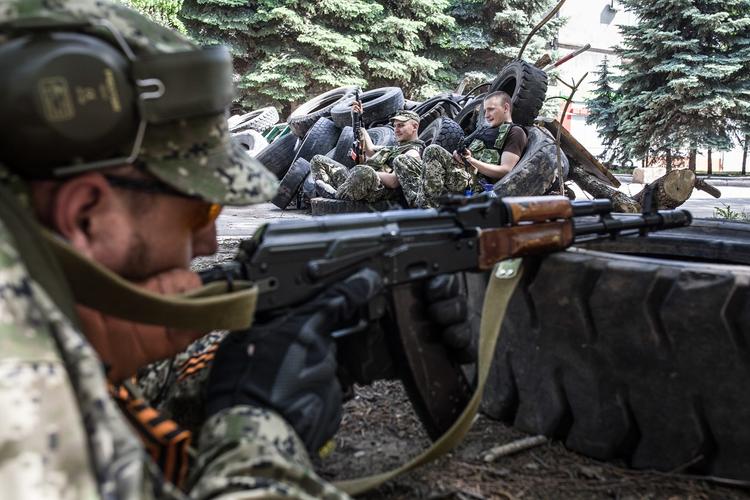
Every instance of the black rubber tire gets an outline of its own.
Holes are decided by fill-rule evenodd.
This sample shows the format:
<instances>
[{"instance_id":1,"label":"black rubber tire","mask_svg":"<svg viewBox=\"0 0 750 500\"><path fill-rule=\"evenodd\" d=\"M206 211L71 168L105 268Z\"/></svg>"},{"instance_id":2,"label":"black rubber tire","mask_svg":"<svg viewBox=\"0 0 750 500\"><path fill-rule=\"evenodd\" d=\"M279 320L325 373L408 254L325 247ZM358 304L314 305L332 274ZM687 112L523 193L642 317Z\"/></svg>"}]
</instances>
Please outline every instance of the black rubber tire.
<instances>
[{"instance_id":1,"label":"black rubber tire","mask_svg":"<svg viewBox=\"0 0 750 500\"><path fill-rule=\"evenodd\" d=\"M343 99L352 95L357 88L352 86L346 87L340 87L319 95L296 108L287 118L287 122L293 133L299 137L304 137L311 127L322 117L330 117L331 108Z\"/></svg>"},{"instance_id":2,"label":"black rubber tire","mask_svg":"<svg viewBox=\"0 0 750 500\"><path fill-rule=\"evenodd\" d=\"M406 110L414 110L423 103L419 101L408 100L410 99L406 99L404 100L403 109Z\"/></svg>"},{"instance_id":3,"label":"black rubber tire","mask_svg":"<svg viewBox=\"0 0 750 500\"><path fill-rule=\"evenodd\" d=\"M379 146L392 146L397 144L394 131L392 127L388 126L384 126L382 127L376 127L368 129L367 131L374 145Z\"/></svg>"},{"instance_id":4,"label":"black rubber tire","mask_svg":"<svg viewBox=\"0 0 750 500\"><path fill-rule=\"evenodd\" d=\"M548 83L547 73L522 60L514 60L503 68L492 83L489 92L504 91L510 95L513 105L512 122L526 126L531 126L542 108L546 95Z\"/></svg>"},{"instance_id":5,"label":"black rubber tire","mask_svg":"<svg viewBox=\"0 0 750 500\"><path fill-rule=\"evenodd\" d=\"M296 199L297 194L306 178L310 172L310 164L305 158L297 158L284 176L280 181L278 191L271 201L275 205L282 210L287 208L292 201Z\"/></svg>"},{"instance_id":6,"label":"black rubber tire","mask_svg":"<svg viewBox=\"0 0 750 500\"><path fill-rule=\"evenodd\" d=\"M310 129L305 137L293 160L300 158L310 161L315 155L328 153L337 143L341 130L330 120L326 118L320 118Z\"/></svg>"},{"instance_id":7,"label":"black rubber tire","mask_svg":"<svg viewBox=\"0 0 750 500\"><path fill-rule=\"evenodd\" d=\"M362 120L365 126L377 121L386 120L399 110L403 109L404 99L403 93L401 89L397 87L384 87L363 92L360 96L363 105ZM337 126L341 128L352 125L351 107L354 100L354 96L349 96L335 104L331 110L331 118Z\"/></svg>"},{"instance_id":8,"label":"black rubber tire","mask_svg":"<svg viewBox=\"0 0 750 500\"><path fill-rule=\"evenodd\" d=\"M434 144L439 145L451 153L457 149L464 138L464 133L461 127L456 122L449 118L445 117L441 117L436 120L423 132L419 134L419 139L425 142L425 147Z\"/></svg>"},{"instance_id":9,"label":"black rubber tire","mask_svg":"<svg viewBox=\"0 0 750 500\"><path fill-rule=\"evenodd\" d=\"M602 460L623 459L634 468L670 471L687 465L687 472L747 480L750 476L750 393L747 389L750 367L747 336L750 331L750 266L688 262L698 250L697 245L673 246L671 260L607 253L578 248L537 259L526 259L524 275L510 302L481 407L488 416L509 422L525 432L561 439L569 449ZM655 233L640 242L641 251L649 252L651 243L662 246ZM677 242L692 228L682 228L672 233L672 242ZM750 225L742 229L728 227L738 235L742 231L750 242ZM713 228L713 237L720 239L721 229ZM699 223L695 232L704 232Z\"/></svg>"},{"instance_id":10,"label":"black rubber tire","mask_svg":"<svg viewBox=\"0 0 750 500\"><path fill-rule=\"evenodd\" d=\"M245 129L239 132L232 133L233 140L237 141L247 152L251 156L257 156L258 153L268 147L269 143L258 131L251 129Z\"/></svg>"},{"instance_id":11,"label":"black rubber tire","mask_svg":"<svg viewBox=\"0 0 750 500\"><path fill-rule=\"evenodd\" d=\"M277 176L278 179L282 178L294 160L298 145L298 139L294 134L287 133L274 141L256 155L256 157L266 168Z\"/></svg>"},{"instance_id":12,"label":"black rubber tire","mask_svg":"<svg viewBox=\"0 0 750 500\"><path fill-rule=\"evenodd\" d=\"M354 166L355 162L352 158L350 154L353 145L354 137L352 126L348 126L343 128L340 135L331 158L340 163L350 168Z\"/></svg>"},{"instance_id":13,"label":"black rubber tire","mask_svg":"<svg viewBox=\"0 0 750 500\"><path fill-rule=\"evenodd\" d=\"M317 197L311 199L311 212L314 216L349 213L376 212L400 209L405 208L395 201L382 201L373 203Z\"/></svg>"},{"instance_id":14,"label":"black rubber tire","mask_svg":"<svg viewBox=\"0 0 750 500\"><path fill-rule=\"evenodd\" d=\"M494 185L493 189L498 196L540 196L548 193L551 188L556 188L558 184L557 177L557 148L554 140L546 130L534 126L525 128L528 140L527 145L521 158L511 171ZM563 181L567 178L569 170L569 161L565 154L560 151L563 170ZM522 186L520 193L517 186Z\"/></svg>"},{"instance_id":15,"label":"black rubber tire","mask_svg":"<svg viewBox=\"0 0 750 500\"><path fill-rule=\"evenodd\" d=\"M465 134L468 135L475 131L479 124L483 120L482 109L482 103L485 94L481 94L468 102L456 116L454 119L462 128Z\"/></svg>"},{"instance_id":16,"label":"black rubber tire","mask_svg":"<svg viewBox=\"0 0 750 500\"><path fill-rule=\"evenodd\" d=\"M238 132L249 129L262 133L274 125L279 121L279 114L275 107L266 107L249 112L236 118L233 116L229 118L228 123L230 132Z\"/></svg>"}]
</instances>

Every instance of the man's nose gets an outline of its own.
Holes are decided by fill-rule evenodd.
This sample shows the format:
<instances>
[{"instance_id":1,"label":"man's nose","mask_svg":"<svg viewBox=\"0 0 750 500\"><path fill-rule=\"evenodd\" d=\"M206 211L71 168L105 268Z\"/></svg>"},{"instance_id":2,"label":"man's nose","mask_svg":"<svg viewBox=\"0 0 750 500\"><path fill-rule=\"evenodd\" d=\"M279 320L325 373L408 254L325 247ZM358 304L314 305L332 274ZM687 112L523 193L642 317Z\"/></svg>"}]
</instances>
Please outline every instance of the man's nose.
<instances>
[{"instance_id":1,"label":"man's nose","mask_svg":"<svg viewBox=\"0 0 750 500\"><path fill-rule=\"evenodd\" d=\"M216 222L212 222L212 223L200 228L193 233L193 239L192 243L193 251L193 258L203 256L212 255L218 251L217 231Z\"/></svg>"}]
</instances>

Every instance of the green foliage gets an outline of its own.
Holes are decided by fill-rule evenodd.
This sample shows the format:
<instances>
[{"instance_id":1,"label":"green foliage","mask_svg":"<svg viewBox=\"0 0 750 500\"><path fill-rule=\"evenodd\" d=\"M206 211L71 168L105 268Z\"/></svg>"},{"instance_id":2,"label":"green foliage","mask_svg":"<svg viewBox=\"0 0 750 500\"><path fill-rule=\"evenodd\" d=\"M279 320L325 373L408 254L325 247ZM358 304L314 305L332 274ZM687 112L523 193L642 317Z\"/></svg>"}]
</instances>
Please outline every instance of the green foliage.
<instances>
[{"instance_id":1,"label":"green foliage","mask_svg":"<svg viewBox=\"0 0 750 500\"><path fill-rule=\"evenodd\" d=\"M623 28L624 46L619 52L623 59L620 93L622 99L617 103L618 123L622 143L631 154L639 156L691 148L710 148L723 151L731 147L732 128L750 123L750 47L750 0L621 0L626 7L637 15L639 24Z\"/></svg>"},{"instance_id":2,"label":"green foliage","mask_svg":"<svg viewBox=\"0 0 750 500\"><path fill-rule=\"evenodd\" d=\"M160 24L177 30L183 33L187 33L185 27L178 17L178 14L182 5L182 0L122 0L125 4L141 12Z\"/></svg>"},{"instance_id":3,"label":"green foliage","mask_svg":"<svg viewBox=\"0 0 750 500\"><path fill-rule=\"evenodd\" d=\"M713 216L714 218L740 222L750 222L750 215L743 208L739 211L732 209L730 205L724 204L723 203L723 207L714 207L714 211Z\"/></svg>"},{"instance_id":4,"label":"green foliage","mask_svg":"<svg viewBox=\"0 0 750 500\"><path fill-rule=\"evenodd\" d=\"M526 34L555 0L492 0L487 2L472 0L323 0L312 2L297 0L184 0L180 16L191 36L201 43L224 43L232 49L242 103L249 108L272 105L288 110L313 96L342 85L357 85L370 88L388 85L401 86L409 97L420 99L454 87L465 72L481 73L488 80L516 53ZM544 29L527 50L526 57L532 59L559 23Z\"/></svg>"},{"instance_id":5,"label":"green foliage","mask_svg":"<svg viewBox=\"0 0 750 500\"><path fill-rule=\"evenodd\" d=\"M612 87L613 77L610 72L607 58L604 58L599 67L598 77L595 83L596 87L593 93L594 97L585 101L590 114L586 118L586 123L595 125L605 150L601 157L606 161L611 162L619 162L626 159L622 146L619 139L620 135L617 116L617 106L621 95Z\"/></svg>"}]
</instances>

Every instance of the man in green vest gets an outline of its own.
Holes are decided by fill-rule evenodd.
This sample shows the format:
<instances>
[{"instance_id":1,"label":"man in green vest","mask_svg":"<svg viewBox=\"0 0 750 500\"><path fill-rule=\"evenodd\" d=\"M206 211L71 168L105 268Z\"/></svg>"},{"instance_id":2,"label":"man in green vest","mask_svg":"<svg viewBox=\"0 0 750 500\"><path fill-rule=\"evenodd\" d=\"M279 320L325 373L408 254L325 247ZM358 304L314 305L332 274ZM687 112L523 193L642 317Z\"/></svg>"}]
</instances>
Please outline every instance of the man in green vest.
<instances>
[{"instance_id":1,"label":"man in green vest","mask_svg":"<svg viewBox=\"0 0 750 500\"><path fill-rule=\"evenodd\" d=\"M323 155L316 155L311 161L311 171L316 183L318 194L324 197L357 201L375 202L398 197L397 187L403 186L404 195L409 199L410 182L403 180L411 178L406 174L412 167L412 163L419 162L424 143L418 139L418 134L420 117L414 111L402 110L391 118L397 142L396 146L376 146L365 129L360 127L360 138L366 160L364 164L349 168ZM361 103L355 101L352 112L361 112Z\"/></svg>"},{"instance_id":2,"label":"man in green vest","mask_svg":"<svg viewBox=\"0 0 750 500\"><path fill-rule=\"evenodd\" d=\"M446 193L470 194L492 189L492 185L509 173L519 161L527 144L527 135L523 128L512 123L512 98L505 92L499 91L488 94L484 100L484 116L487 126L478 128L466 150L462 152L456 151L452 154L436 144L428 146L423 153L423 163L420 180L422 188L416 205L422 207L437 207L439 197Z\"/></svg>"}]
</instances>

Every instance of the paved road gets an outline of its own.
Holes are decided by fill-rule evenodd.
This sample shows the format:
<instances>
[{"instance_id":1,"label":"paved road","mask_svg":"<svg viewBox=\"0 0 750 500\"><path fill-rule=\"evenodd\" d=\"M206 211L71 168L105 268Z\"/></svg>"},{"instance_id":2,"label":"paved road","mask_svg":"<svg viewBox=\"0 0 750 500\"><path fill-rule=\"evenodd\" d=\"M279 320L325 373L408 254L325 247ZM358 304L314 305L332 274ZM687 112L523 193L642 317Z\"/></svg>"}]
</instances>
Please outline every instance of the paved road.
<instances>
[{"instance_id":1,"label":"paved road","mask_svg":"<svg viewBox=\"0 0 750 500\"><path fill-rule=\"evenodd\" d=\"M304 218L309 216L306 212L294 210L282 211L269 203L242 208L232 207L225 208L218 220L218 232L220 239L237 239L250 237L261 224L274 220ZM712 217L714 213L714 207L723 207L727 204L734 211L744 211L750 214L750 186L745 187L721 186L722 198L715 199L703 191L694 191L693 196L680 208L685 208L691 211L694 217ZM633 195L642 189L642 185L622 183L621 190L629 195ZM585 199L583 192L577 191L578 199Z\"/></svg>"}]
</instances>

